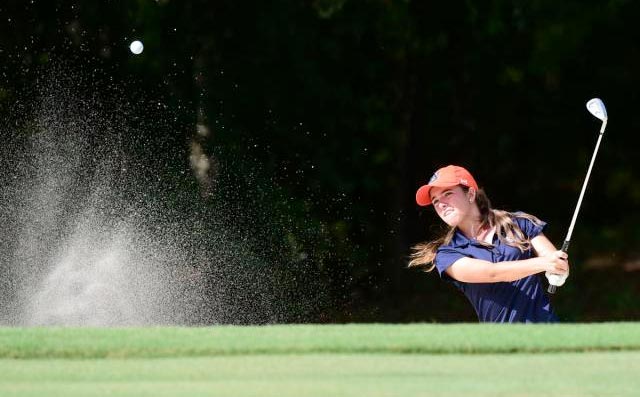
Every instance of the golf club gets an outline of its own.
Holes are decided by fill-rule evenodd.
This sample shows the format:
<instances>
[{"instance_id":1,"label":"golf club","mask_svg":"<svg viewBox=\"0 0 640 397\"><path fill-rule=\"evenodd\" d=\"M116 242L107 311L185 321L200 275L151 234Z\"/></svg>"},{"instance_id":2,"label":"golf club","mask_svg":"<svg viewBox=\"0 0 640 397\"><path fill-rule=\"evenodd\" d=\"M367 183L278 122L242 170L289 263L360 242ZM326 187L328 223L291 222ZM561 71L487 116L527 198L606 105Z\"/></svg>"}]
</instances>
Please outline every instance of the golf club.
<instances>
[{"instance_id":1,"label":"golf club","mask_svg":"<svg viewBox=\"0 0 640 397\"><path fill-rule=\"evenodd\" d=\"M587 102L586 107L590 113L602 121L602 124L599 135L583 185L567 234L561 249L564 253L568 252L571 237L583 199L589 179L595 160L607 123L608 118L605 106L601 99L597 98L593 98ZM549 281L548 293L553 294L556 292L557 287L562 286L568 276L556 275L558 274L547 273L546 275Z\"/></svg>"}]
</instances>

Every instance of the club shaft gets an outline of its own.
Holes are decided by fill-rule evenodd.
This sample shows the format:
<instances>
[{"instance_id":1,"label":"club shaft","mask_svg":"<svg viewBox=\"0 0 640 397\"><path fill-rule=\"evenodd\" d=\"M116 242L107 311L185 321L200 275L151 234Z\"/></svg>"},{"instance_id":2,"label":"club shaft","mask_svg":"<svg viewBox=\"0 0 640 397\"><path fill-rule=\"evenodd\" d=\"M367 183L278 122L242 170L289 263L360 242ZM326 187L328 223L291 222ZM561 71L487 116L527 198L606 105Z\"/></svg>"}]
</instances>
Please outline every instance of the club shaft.
<instances>
[{"instance_id":1,"label":"club shaft","mask_svg":"<svg viewBox=\"0 0 640 397\"><path fill-rule=\"evenodd\" d=\"M565 243L568 247L578 215L588 183L591 173L599 148L602 138L604 134L604 127L607 125L605 120L597 141L585 179L582 188L572 219L565 239Z\"/></svg>"},{"instance_id":2,"label":"club shaft","mask_svg":"<svg viewBox=\"0 0 640 397\"><path fill-rule=\"evenodd\" d=\"M598 139L586 174L578 201L569 227L568 232L562 247L562 251L566 253L569 247L571 238L573 231L582 202L591 173L599 148L604 132L607 123L607 119L604 119L602 125ZM557 287L550 284L547 290L549 294L555 294Z\"/></svg>"}]
</instances>

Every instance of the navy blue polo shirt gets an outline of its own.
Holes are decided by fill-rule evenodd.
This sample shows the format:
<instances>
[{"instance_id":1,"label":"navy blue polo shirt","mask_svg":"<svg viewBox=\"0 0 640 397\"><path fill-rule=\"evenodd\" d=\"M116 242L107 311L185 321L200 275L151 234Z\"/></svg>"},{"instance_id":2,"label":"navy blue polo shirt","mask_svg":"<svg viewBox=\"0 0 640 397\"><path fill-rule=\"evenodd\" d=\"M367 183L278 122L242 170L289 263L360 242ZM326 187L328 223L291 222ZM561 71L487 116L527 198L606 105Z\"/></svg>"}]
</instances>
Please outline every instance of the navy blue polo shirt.
<instances>
[{"instance_id":1,"label":"navy blue polo shirt","mask_svg":"<svg viewBox=\"0 0 640 397\"><path fill-rule=\"evenodd\" d=\"M481 322L558 322L557 318L551 309L549 300L543 289L540 276L536 274L511 282L481 283L468 283L457 281L444 272L459 259L467 257L485 260L493 263L527 259L535 255L532 248L522 253L518 248L503 244L495 235L493 239L493 246L483 245L475 239L469 239L457 229L449 244L441 246L436 253L435 265L441 277L451 282L462 291L472 304ZM523 232L526 238L531 239L540 234L547 225L543 222L537 225L528 219L520 217L515 213L513 218Z\"/></svg>"}]
</instances>

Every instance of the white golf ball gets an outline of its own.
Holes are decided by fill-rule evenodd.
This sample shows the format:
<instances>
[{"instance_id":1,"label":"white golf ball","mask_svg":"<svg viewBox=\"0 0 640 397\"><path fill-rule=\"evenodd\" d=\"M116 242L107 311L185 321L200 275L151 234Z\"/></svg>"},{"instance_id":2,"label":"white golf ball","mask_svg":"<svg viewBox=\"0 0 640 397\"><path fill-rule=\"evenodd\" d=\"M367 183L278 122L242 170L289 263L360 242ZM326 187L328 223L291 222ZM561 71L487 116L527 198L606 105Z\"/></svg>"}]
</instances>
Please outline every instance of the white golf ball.
<instances>
[{"instance_id":1,"label":"white golf ball","mask_svg":"<svg viewBox=\"0 0 640 397\"><path fill-rule=\"evenodd\" d=\"M132 41L129 47L131 52L136 55L141 54L143 51L144 47L142 42L138 40Z\"/></svg>"}]
</instances>

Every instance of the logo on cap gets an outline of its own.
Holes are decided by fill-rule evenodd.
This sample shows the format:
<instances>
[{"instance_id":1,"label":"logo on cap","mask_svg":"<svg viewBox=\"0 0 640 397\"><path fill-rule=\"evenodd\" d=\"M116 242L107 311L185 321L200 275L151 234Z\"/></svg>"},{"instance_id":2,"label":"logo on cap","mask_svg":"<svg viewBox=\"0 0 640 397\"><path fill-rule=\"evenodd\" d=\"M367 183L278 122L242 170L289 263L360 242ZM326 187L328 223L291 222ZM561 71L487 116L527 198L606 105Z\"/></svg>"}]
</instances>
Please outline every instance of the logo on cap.
<instances>
[{"instance_id":1,"label":"logo on cap","mask_svg":"<svg viewBox=\"0 0 640 397\"><path fill-rule=\"evenodd\" d=\"M432 176L429 181L428 184L430 184L434 182L438 179L439 175L439 173L437 170Z\"/></svg>"}]
</instances>

